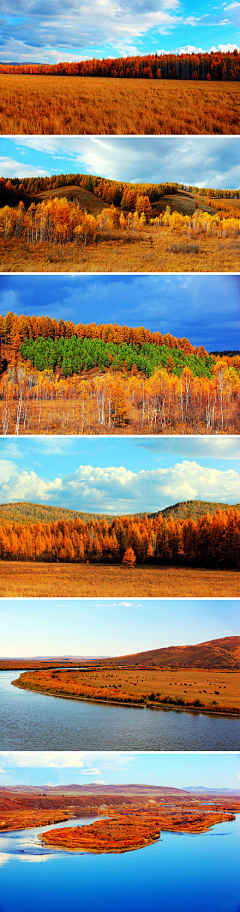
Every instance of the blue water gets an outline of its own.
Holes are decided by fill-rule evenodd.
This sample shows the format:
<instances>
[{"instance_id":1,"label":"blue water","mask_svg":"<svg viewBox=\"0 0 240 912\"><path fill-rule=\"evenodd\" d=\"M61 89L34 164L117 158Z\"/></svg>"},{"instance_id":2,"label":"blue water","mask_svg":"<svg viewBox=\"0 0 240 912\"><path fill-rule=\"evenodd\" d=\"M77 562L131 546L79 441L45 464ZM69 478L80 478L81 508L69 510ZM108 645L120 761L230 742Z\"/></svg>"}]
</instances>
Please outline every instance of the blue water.
<instances>
[{"instance_id":1,"label":"blue water","mask_svg":"<svg viewBox=\"0 0 240 912\"><path fill-rule=\"evenodd\" d=\"M0 750L97 750L204 750L208 751L227 750L235 751L240 749L240 719L197 713L187 713L170 710L153 710L145 708L124 707L57 698L18 689L12 685L11 681L19 677L19 672L15 671L0 672Z\"/></svg>"},{"instance_id":2,"label":"blue water","mask_svg":"<svg viewBox=\"0 0 240 912\"><path fill-rule=\"evenodd\" d=\"M163 833L159 842L146 848L119 855L93 855L52 851L39 848L37 837L45 828L0 836L0 912L76 912L240 912L240 871L239 867L240 827L239 816L234 822L218 825L206 833L194 836L169 833Z\"/></svg>"}]
</instances>

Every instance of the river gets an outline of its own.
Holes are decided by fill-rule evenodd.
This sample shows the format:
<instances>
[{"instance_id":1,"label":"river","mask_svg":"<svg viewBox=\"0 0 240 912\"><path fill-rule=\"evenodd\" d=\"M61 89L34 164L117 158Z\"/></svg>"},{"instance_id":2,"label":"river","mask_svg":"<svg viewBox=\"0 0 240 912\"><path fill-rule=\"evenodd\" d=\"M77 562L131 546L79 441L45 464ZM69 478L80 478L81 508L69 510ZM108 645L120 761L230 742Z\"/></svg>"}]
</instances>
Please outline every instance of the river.
<instances>
[{"instance_id":1,"label":"river","mask_svg":"<svg viewBox=\"0 0 240 912\"><path fill-rule=\"evenodd\" d=\"M145 708L119 706L57 698L19 689L13 686L11 682L19 676L20 671L0 671L0 750L120 750L152 750L197 751L240 750L240 719L219 715L207 715L200 712L190 713L171 710L157 710Z\"/></svg>"},{"instance_id":2,"label":"river","mask_svg":"<svg viewBox=\"0 0 240 912\"><path fill-rule=\"evenodd\" d=\"M0 835L0 912L66 912L131 912L194 912L236 912L240 911L240 877L239 868L240 820L238 815L235 821L217 825L206 833L196 835L169 833L162 833L160 841L148 847L118 855L96 855L66 852L42 847L37 837L49 826ZM85 817L77 822L82 825L87 822ZM68 825L76 825L77 820L71 820ZM66 827L65 823L57 825Z\"/></svg>"}]
</instances>

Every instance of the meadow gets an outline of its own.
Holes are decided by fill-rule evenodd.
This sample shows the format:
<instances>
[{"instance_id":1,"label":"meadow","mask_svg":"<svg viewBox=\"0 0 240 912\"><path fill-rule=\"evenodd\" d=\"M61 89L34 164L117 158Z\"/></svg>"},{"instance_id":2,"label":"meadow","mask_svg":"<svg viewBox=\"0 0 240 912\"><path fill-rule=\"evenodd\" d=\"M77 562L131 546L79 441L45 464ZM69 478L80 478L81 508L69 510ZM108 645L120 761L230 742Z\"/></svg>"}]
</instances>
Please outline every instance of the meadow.
<instances>
[{"instance_id":1,"label":"meadow","mask_svg":"<svg viewBox=\"0 0 240 912\"><path fill-rule=\"evenodd\" d=\"M101 668L88 666L87 670L47 670L29 671L20 675L14 682L15 686L25 689L46 693L61 697L69 697L73 699L98 701L102 702L151 706L153 708L171 707L189 711L199 710L210 713L214 712L240 714L239 685L239 672L222 669L178 668L171 669L171 665L167 668L123 668L108 666L106 659L106 665Z\"/></svg>"},{"instance_id":2,"label":"meadow","mask_svg":"<svg viewBox=\"0 0 240 912\"><path fill-rule=\"evenodd\" d=\"M162 228L161 232L157 232L155 227L147 226L136 236L125 236L116 231L110 238L102 237L86 246L70 242L66 245L60 243L50 247L43 245L30 246L22 239L13 238L6 240L0 237L0 268L3 273L63 273L67 272L82 273L147 273L179 273L217 272L237 273L239 268L240 250L240 236L232 237L218 237L217 232L211 237L192 231L188 239L184 228L173 233L169 227Z\"/></svg>"},{"instance_id":3,"label":"meadow","mask_svg":"<svg viewBox=\"0 0 240 912\"><path fill-rule=\"evenodd\" d=\"M239 86L238 82L176 81L170 80L130 79L82 76L52 75L0 73L0 133L5 134L148 134L152 135L169 134L240 134L240 107Z\"/></svg>"},{"instance_id":4,"label":"meadow","mask_svg":"<svg viewBox=\"0 0 240 912\"><path fill-rule=\"evenodd\" d=\"M59 563L53 564L11 561L0 561L0 584L2 597L59 597L63 598L86 597L118 597L125 598L127 593L129 598L144 597L179 598L183 597L196 598L218 598L239 597L239 572L229 570L213 570L171 567L145 567L126 568L122 565L117 566Z\"/></svg>"}]
</instances>

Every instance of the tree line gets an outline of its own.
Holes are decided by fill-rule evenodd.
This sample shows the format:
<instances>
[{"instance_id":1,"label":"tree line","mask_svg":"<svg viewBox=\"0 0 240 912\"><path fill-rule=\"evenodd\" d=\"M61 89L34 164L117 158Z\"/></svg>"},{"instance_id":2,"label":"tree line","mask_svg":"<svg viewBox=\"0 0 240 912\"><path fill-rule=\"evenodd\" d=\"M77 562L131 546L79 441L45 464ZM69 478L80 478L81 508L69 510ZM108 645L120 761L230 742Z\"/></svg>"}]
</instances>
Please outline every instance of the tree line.
<instances>
[{"instance_id":1,"label":"tree line","mask_svg":"<svg viewBox=\"0 0 240 912\"><path fill-rule=\"evenodd\" d=\"M142 56L130 56L122 58L95 59L76 62L62 62L54 64L0 64L0 73L28 74L35 75L77 76L123 78L160 79L221 81L239 81L240 75L240 54L236 47L234 51L222 52L218 51L191 53L184 53L180 55L169 53L160 55L156 54L149 54Z\"/></svg>"},{"instance_id":2,"label":"tree line","mask_svg":"<svg viewBox=\"0 0 240 912\"><path fill-rule=\"evenodd\" d=\"M125 343L140 350L144 344L153 344L159 347L164 346L170 349L181 349L185 355L190 354L197 355L201 358L206 358L208 354L204 346L193 346L186 337L178 338L168 332L162 335L160 331L152 332L143 326L135 327L121 326L115 322L108 324L85 323L80 322L76 324L69 320L57 320L48 316L28 316L23 314L19 316L10 311L4 316L0 314L0 335L1 341L7 344L14 345L16 336L20 335L20 342L31 340L37 342L40 336L43 340L52 339L50 340L71 339L73 336L82 340L100 340L106 343L118 345Z\"/></svg>"},{"instance_id":3,"label":"tree line","mask_svg":"<svg viewBox=\"0 0 240 912\"><path fill-rule=\"evenodd\" d=\"M160 513L156 517L129 516L117 517L108 525L106 521L89 520L86 524L78 518L72 521L61 521L44 524L40 522L27 524L10 522L0 523L0 560L7 560L54 562L81 562L118 564L123 562L127 550L131 548L138 564L187 566L226 569L240 569L240 511L236 508L230 507L225 511L219 508L213 518L209 512L195 522L192 518L184 521L174 520L172 515L164 519Z\"/></svg>"},{"instance_id":4,"label":"tree line","mask_svg":"<svg viewBox=\"0 0 240 912\"><path fill-rule=\"evenodd\" d=\"M196 185L184 184L175 182L141 183L132 184L125 181L118 181L98 176L75 173L52 175L48 177L32 177L22 178L14 177L10 179L0 178L0 200L2 204L16 205L20 200L24 200L25 206L29 205L29 198L38 193L71 186L78 187L94 194L107 203L119 207L124 211L134 211L138 196L147 196L151 205L162 197L168 195L174 195L183 190L195 194L197 198L204 197L211 199L240 199L240 189L228 189L205 187L199 189Z\"/></svg>"}]
</instances>

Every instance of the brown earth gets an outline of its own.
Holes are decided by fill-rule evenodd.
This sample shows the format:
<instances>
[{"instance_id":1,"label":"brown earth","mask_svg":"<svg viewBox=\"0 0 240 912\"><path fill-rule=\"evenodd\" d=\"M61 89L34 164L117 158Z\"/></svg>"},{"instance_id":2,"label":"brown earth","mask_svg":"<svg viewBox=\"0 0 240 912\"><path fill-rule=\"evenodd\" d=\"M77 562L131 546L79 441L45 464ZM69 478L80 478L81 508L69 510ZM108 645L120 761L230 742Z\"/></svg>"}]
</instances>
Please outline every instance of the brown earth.
<instances>
[{"instance_id":1,"label":"brown earth","mask_svg":"<svg viewBox=\"0 0 240 912\"><path fill-rule=\"evenodd\" d=\"M108 666L106 659L106 668L89 668L85 671L73 670L48 670L28 671L13 682L17 687L59 696L82 700L92 700L109 703L148 705L155 707L176 705L181 709L190 711L200 708L206 712L240 713L240 680L239 671L235 671L200 668L184 668L166 669L140 668L136 671L133 667L125 669ZM199 707L194 705L195 701L199 701Z\"/></svg>"},{"instance_id":2,"label":"brown earth","mask_svg":"<svg viewBox=\"0 0 240 912\"><path fill-rule=\"evenodd\" d=\"M158 567L154 568L140 567L129 569L121 566L74 564L53 564L10 561L0 561L0 585L2 597L60 597L64 598L81 597L159 597L163 598L180 597L213 597L218 598L239 597L239 575L237 571L226 571L168 567Z\"/></svg>"},{"instance_id":3,"label":"brown earth","mask_svg":"<svg viewBox=\"0 0 240 912\"><path fill-rule=\"evenodd\" d=\"M3 273L69 272L80 273L132 273L173 272L177 273L200 272L216 273L223 272L238 272L240 253L240 238L225 237L220 239L215 236L208 237L205 233L192 237L189 241L184 231L172 231L167 227L159 229L148 226L136 237L117 236L109 240L102 238L92 245L80 247L71 242L64 246L59 245L50 247L44 244L31 248L21 239L0 240L0 268Z\"/></svg>"},{"instance_id":4,"label":"brown earth","mask_svg":"<svg viewBox=\"0 0 240 912\"><path fill-rule=\"evenodd\" d=\"M190 81L118 79L82 77L8 74L0 74L0 133L5 134L178 134L240 134L240 103L238 82L197 82Z\"/></svg>"}]
</instances>

